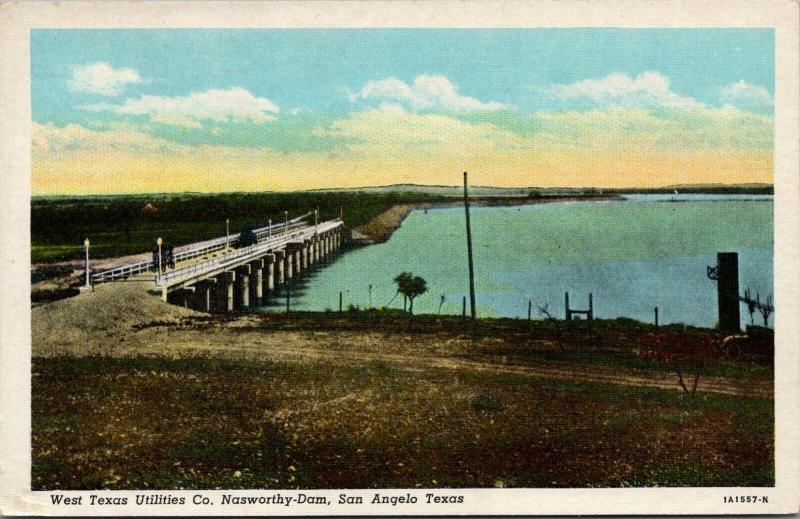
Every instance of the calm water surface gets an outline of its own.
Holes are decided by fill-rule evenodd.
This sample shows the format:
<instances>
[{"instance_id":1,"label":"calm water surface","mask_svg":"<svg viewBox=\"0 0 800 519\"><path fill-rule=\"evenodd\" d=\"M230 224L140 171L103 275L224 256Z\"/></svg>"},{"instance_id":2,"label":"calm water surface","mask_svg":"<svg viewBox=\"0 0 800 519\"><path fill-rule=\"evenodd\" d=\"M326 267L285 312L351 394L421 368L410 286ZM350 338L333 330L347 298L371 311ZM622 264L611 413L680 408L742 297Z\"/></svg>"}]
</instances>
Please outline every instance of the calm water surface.
<instances>
[{"instance_id":1,"label":"calm water surface","mask_svg":"<svg viewBox=\"0 0 800 519\"><path fill-rule=\"evenodd\" d=\"M661 323L676 322L713 327L717 320L715 283L706 277L706 266L716 264L716 251L739 252L741 292L746 286L765 295L773 291L773 197L717 195L637 195L622 201L557 203L511 207L472 207L472 221L478 316L527 317L528 300L533 300L533 318L542 318L536 306L546 306L558 318L564 317L564 291L570 291L571 307L585 308L589 292L593 292L595 315L600 318L628 317L644 321L653 320L653 307L659 306ZM344 292L344 304L363 306L371 305L402 307L402 298L395 296L394 275L407 270L428 280L429 291L415 301L415 313L437 313L443 296L442 313L461 314L463 296L468 293L468 282L463 207L412 212L388 242L352 250L297 281L292 290L291 308L306 310L338 309L340 291ZM281 295L267 302L265 310L280 310L286 302ZM743 323L750 318L742 305Z\"/></svg>"}]
</instances>

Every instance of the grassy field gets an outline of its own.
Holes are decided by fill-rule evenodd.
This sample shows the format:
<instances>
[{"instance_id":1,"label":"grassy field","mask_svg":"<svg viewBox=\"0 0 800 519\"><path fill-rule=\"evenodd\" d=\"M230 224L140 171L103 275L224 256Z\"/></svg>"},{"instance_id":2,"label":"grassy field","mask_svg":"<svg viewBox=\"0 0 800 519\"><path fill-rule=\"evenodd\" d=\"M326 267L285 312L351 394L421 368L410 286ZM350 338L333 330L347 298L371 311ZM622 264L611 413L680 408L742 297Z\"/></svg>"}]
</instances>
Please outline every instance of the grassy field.
<instances>
[{"instance_id":1,"label":"grassy field","mask_svg":"<svg viewBox=\"0 0 800 519\"><path fill-rule=\"evenodd\" d=\"M454 318L346 313L196 317L138 324L124 338L125 349L107 350L105 357L65 355L52 350L48 356L33 357L33 485L35 489L481 487L758 486L774 485L772 368L718 357L706 362L697 395L689 397L678 388L672 365L650 354L680 333L700 342L713 342L718 336L710 330L654 327L625 320L573 323L500 319L481 321L474 329ZM115 332L105 342L120 341Z\"/></svg>"},{"instance_id":2,"label":"grassy field","mask_svg":"<svg viewBox=\"0 0 800 519\"><path fill-rule=\"evenodd\" d=\"M166 194L89 197L42 197L32 199L31 219L32 262L74 260L82 258L82 243L87 236L91 241L92 258L106 258L151 251L157 237L161 236L167 242L178 245L225 235L225 219L230 218L231 232L236 232L249 226L266 225L269 218L275 223L284 221L283 211L289 211L290 218L319 208L321 220L338 217L340 204L343 206L345 223L351 227L359 226L397 203L442 201L443 197L418 193L299 192L295 193L239 193L204 195L200 194ZM148 204L154 205L158 212L146 213L141 210Z\"/></svg>"}]
</instances>

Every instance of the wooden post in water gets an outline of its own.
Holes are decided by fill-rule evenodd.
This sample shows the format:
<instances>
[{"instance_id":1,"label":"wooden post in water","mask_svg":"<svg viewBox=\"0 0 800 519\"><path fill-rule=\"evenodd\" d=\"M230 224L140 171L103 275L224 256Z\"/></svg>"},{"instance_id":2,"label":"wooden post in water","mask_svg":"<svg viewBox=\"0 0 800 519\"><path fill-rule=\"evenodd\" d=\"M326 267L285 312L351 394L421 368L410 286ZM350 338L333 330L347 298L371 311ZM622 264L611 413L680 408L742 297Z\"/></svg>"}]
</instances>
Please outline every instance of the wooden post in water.
<instances>
[{"instance_id":1,"label":"wooden post in water","mask_svg":"<svg viewBox=\"0 0 800 519\"><path fill-rule=\"evenodd\" d=\"M462 319L463 321L466 317L466 296L462 296Z\"/></svg>"},{"instance_id":2,"label":"wooden post in water","mask_svg":"<svg viewBox=\"0 0 800 519\"><path fill-rule=\"evenodd\" d=\"M565 320L570 321L572 316L570 311L569 304L569 293L565 291Z\"/></svg>"},{"instance_id":3,"label":"wooden post in water","mask_svg":"<svg viewBox=\"0 0 800 519\"><path fill-rule=\"evenodd\" d=\"M528 306L528 310L527 317L530 322L531 319L531 312L532 306L532 302L529 298Z\"/></svg>"},{"instance_id":4,"label":"wooden post in water","mask_svg":"<svg viewBox=\"0 0 800 519\"><path fill-rule=\"evenodd\" d=\"M659 327L659 310L658 306L655 306L654 308L655 324L656 329L660 328Z\"/></svg>"},{"instance_id":5,"label":"wooden post in water","mask_svg":"<svg viewBox=\"0 0 800 519\"><path fill-rule=\"evenodd\" d=\"M341 290L339 293L339 312L341 313L343 310L343 293Z\"/></svg>"},{"instance_id":6,"label":"wooden post in water","mask_svg":"<svg viewBox=\"0 0 800 519\"><path fill-rule=\"evenodd\" d=\"M587 320L592 321L594 316L593 307L593 296L591 292L589 294L589 307L587 315Z\"/></svg>"},{"instance_id":7,"label":"wooden post in water","mask_svg":"<svg viewBox=\"0 0 800 519\"><path fill-rule=\"evenodd\" d=\"M740 330L738 256L737 252L718 252L717 259L719 329L724 332L729 333L738 333Z\"/></svg>"},{"instance_id":8,"label":"wooden post in water","mask_svg":"<svg viewBox=\"0 0 800 519\"><path fill-rule=\"evenodd\" d=\"M467 244L468 254L469 281L470 293L470 303L471 319L476 320L475 296L474 279L474 273L472 247L471 229L469 208L468 191L468 185L467 172L464 172L464 200L466 223Z\"/></svg>"}]
</instances>

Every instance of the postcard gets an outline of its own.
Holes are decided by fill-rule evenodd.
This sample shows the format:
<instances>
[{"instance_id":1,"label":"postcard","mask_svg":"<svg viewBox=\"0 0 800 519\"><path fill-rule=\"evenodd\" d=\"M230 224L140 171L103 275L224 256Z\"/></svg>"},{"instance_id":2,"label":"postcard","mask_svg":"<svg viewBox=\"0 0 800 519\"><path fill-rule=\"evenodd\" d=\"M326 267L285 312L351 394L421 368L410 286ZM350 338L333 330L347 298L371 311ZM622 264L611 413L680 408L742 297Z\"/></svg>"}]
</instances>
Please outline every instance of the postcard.
<instances>
[{"instance_id":1,"label":"postcard","mask_svg":"<svg viewBox=\"0 0 800 519\"><path fill-rule=\"evenodd\" d=\"M8 3L0 6L0 92L3 196L0 397L0 509L4 515L405 515L768 514L797 512L800 504L799 325L800 181L798 151L798 3L786 1L742 2L443 2L114 2Z\"/></svg>"}]
</instances>

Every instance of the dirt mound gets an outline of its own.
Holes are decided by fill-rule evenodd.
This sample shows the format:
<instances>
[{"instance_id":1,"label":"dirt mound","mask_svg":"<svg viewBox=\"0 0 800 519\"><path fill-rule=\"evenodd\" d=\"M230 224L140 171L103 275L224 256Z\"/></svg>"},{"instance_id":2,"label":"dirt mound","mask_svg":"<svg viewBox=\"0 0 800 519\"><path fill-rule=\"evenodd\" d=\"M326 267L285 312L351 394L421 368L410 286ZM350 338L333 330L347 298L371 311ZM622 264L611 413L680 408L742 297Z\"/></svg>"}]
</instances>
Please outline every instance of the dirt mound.
<instances>
[{"instance_id":1,"label":"dirt mound","mask_svg":"<svg viewBox=\"0 0 800 519\"><path fill-rule=\"evenodd\" d=\"M150 283L121 282L97 285L94 290L74 297L32 308L32 354L46 356L67 353L90 354L112 354L117 344L132 337L132 331L135 326L156 322L175 323L186 317L201 315L194 311L162 302L158 297L147 292Z\"/></svg>"}]
</instances>

